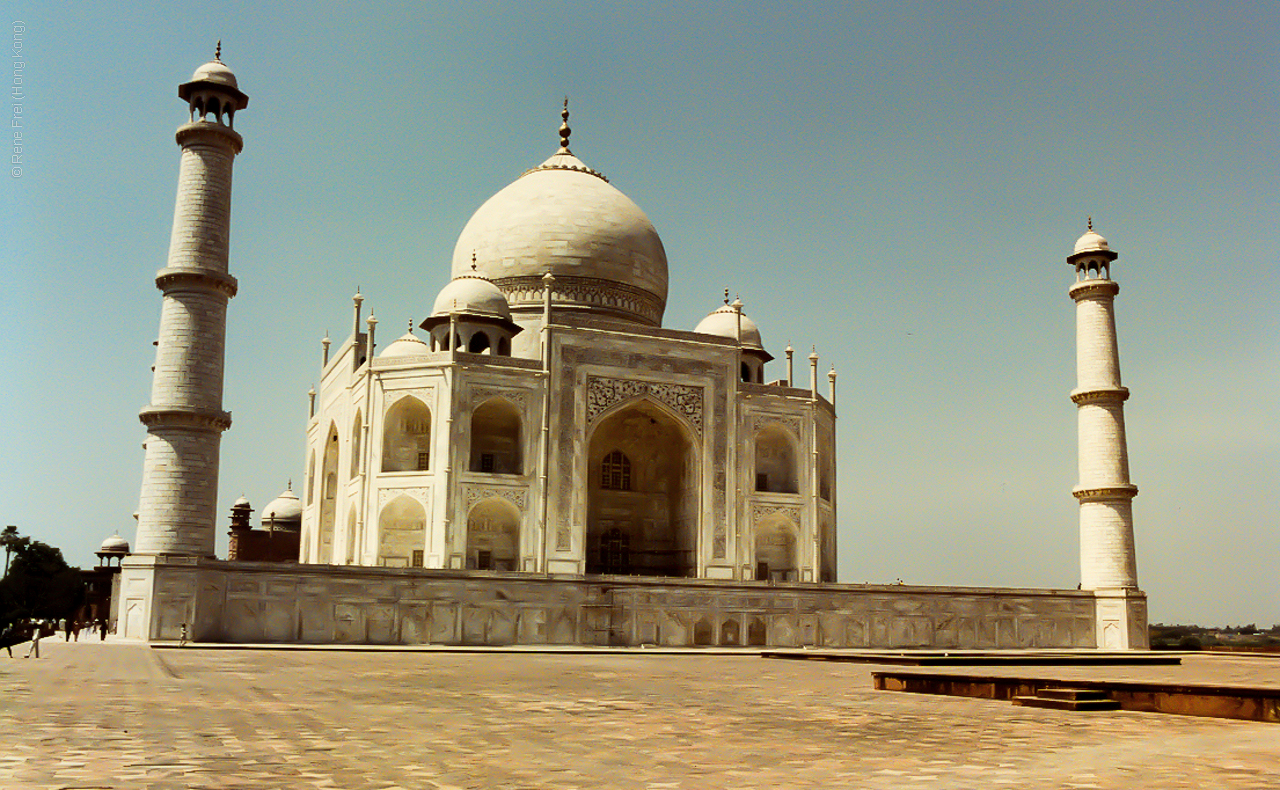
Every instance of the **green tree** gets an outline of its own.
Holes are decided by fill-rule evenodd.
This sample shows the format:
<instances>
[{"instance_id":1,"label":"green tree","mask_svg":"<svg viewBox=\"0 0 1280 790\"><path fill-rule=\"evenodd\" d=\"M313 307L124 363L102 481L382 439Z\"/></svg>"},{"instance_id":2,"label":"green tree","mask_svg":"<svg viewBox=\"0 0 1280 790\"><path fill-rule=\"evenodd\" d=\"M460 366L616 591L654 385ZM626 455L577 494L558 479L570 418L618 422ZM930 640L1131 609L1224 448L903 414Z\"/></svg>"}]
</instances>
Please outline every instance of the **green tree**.
<instances>
[{"instance_id":1,"label":"green tree","mask_svg":"<svg viewBox=\"0 0 1280 790\"><path fill-rule=\"evenodd\" d=\"M85 588L79 569L68 566L59 549L17 534L17 529L7 528L0 536L0 542L11 557L7 572L0 582L0 627L31 618L54 620L71 617L84 602Z\"/></svg>"}]
</instances>

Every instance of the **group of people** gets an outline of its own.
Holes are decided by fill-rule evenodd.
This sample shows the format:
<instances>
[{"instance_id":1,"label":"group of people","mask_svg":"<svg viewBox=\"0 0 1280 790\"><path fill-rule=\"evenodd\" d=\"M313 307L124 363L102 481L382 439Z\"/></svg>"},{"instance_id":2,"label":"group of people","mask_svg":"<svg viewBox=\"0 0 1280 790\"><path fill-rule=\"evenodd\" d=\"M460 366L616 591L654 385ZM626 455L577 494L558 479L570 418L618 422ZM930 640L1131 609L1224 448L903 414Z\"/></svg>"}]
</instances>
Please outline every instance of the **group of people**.
<instances>
[{"instance_id":1,"label":"group of people","mask_svg":"<svg viewBox=\"0 0 1280 790\"><path fill-rule=\"evenodd\" d=\"M11 647L27 642L31 643L24 658L39 657L39 644L42 637L54 635L57 629L57 623L38 620L28 620L11 624L0 632L0 646L6 650L11 659L14 655ZM64 621L65 641L78 640L80 631L86 628L99 632L101 640L105 641L109 625L104 617L95 622L83 623L73 618Z\"/></svg>"}]
</instances>

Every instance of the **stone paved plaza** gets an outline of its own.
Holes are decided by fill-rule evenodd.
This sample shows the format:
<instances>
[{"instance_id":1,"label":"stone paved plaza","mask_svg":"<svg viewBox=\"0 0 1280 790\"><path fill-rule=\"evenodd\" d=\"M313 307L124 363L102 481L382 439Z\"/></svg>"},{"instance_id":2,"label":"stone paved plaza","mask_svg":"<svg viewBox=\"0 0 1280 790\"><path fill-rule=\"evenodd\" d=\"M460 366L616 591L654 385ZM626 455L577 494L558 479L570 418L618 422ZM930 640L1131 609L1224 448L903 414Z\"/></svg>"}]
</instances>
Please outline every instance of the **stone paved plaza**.
<instances>
[{"instance_id":1,"label":"stone paved plaza","mask_svg":"<svg viewBox=\"0 0 1280 790\"><path fill-rule=\"evenodd\" d=\"M65 643L49 639L40 660L0 657L0 787L7 788L628 788L1280 788L1280 725L1128 712L1081 714L1022 708L1002 702L873 691L870 664L767 660L749 654L543 653L159 649L109 642ZM1280 660L1194 656L1183 668L1077 668L1072 674L1278 685Z\"/></svg>"}]
</instances>

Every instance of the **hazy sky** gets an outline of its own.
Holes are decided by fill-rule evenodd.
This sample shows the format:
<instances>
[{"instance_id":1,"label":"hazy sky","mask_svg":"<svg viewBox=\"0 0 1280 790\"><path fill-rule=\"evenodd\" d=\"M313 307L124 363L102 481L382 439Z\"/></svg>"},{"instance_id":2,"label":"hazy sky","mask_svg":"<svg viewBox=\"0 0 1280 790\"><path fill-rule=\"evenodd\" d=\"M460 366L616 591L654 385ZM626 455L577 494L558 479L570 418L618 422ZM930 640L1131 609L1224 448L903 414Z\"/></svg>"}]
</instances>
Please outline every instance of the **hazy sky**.
<instances>
[{"instance_id":1,"label":"hazy sky","mask_svg":"<svg viewBox=\"0 0 1280 790\"><path fill-rule=\"evenodd\" d=\"M148 400L160 301L153 277L166 261L179 159L172 132L187 116L175 88L212 55L216 39L252 102L235 120L247 143L235 166L231 269L241 286L230 306L225 402L235 422L223 439L219 523L242 492L258 509L303 473L306 391L318 378L321 336L347 337L357 284L379 318L382 344L429 311L465 220L488 197L555 150L560 98L570 95L574 152L642 206L664 238L672 278L665 326L690 329L732 289L777 357L788 342L839 371L840 580L1074 588L1079 579L1075 444L1073 276L1065 261L1089 214L1120 256L1111 271L1122 287L1116 306L1127 407L1140 580L1154 621L1280 622L1280 289L1277 216L1280 10L1273 4L1026 3L810 5L739 2L711 4L318 4L20 3L10 12L22 25L19 69L23 142L21 177L5 176L3 268L0 522L59 546L80 565L116 529L133 541L145 432L135 415Z\"/></svg>"}]
</instances>

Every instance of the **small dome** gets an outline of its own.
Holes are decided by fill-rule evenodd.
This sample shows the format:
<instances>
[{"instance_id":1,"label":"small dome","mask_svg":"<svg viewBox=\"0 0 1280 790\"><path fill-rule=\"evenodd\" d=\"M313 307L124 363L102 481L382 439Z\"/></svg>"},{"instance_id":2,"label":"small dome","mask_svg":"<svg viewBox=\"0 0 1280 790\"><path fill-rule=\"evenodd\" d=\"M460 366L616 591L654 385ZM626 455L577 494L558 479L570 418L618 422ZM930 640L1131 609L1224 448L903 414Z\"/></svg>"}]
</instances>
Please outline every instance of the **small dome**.
<instances>
[{"instance_id":1,"label":"small dome","mask_svg":"<svg viewBox=\"0 0 1280 790\"><path fill-rule=\"evenodd\" d=\"M738 312L730 305L724 305L708 315L695 327L694 332L724 337L736 340L738 336ZM741 340L743 348L764 351L760 330L753 320L741 313Z\"/></svg>"},{"instance_id":2,"label":"small dome","mask_svg":"<svg viewBox=\"0 0 1280 790\"><path fill-rule=\"evenodd\" d=\"M287 489L262 509L261 516L263 527L268 529L273 520L277 529L300 526L303 508L301 501L291 489Z\"/></svg>"},{"instance_id":3,"label":"small dome","mask_svg":"<svg viewBox=\"0 0 1280 790\"><path fill-rule=\"evenodd\" d=\"M250 501L243 495L233 503L233 507L245 507L250 506Z\"/></svg>"},{"instance_id":4,"label":"small dome","mask_svg":"<svg viewBox=\"0 0 1280 790\"><path fill-rule=\"evenodd\" d=\"M223 63L216 59L201 65L192 75L191 82L212 82L238 89L238 82L233 72Z\"/></svg>"},{"instance_id":5,"label":"small dome","mask_svg":"<svg viewBox=\"0 0 1280 790\"><path fill-rule=\"evenodd\" d=\"M435 301L432 316L446 316L453 312L479 314L510 320L510 306L502 291L491 281L484 277L472 274L465 274L456 277L441 290Z\"/></svg>"},{"instance_id":6,"label":"small dome","mask_svg":"<svg viewBox=\"0 0 1280 790\"><path fill-rule=\"evenodd\" d=\"M1077 254L1089 252L1110 251L1109 245L1105 238L1098 234L1091 227L1075 243L1073 254Z\"/></svg>"},{"instance_id":7,"label":"small dome","mask_svg":"<svg viewBox=\"0 0 1280 790\"><path fill-rule=\"evenodd\" d=\"M126 540L117 533L103 541L97 553L128 554L130 551L130 544Z\"/></svg>"},{"instance_id":8,"label":"small dome","mask_svg":"<svg viewBox=\"0 0 1280 790\"><path fill-rule=\"evenodd\" d=\"M388 345L378 356L383 359L416 356L429 353L430 347L410 331Z\"/></svg>"}]
</instances>

